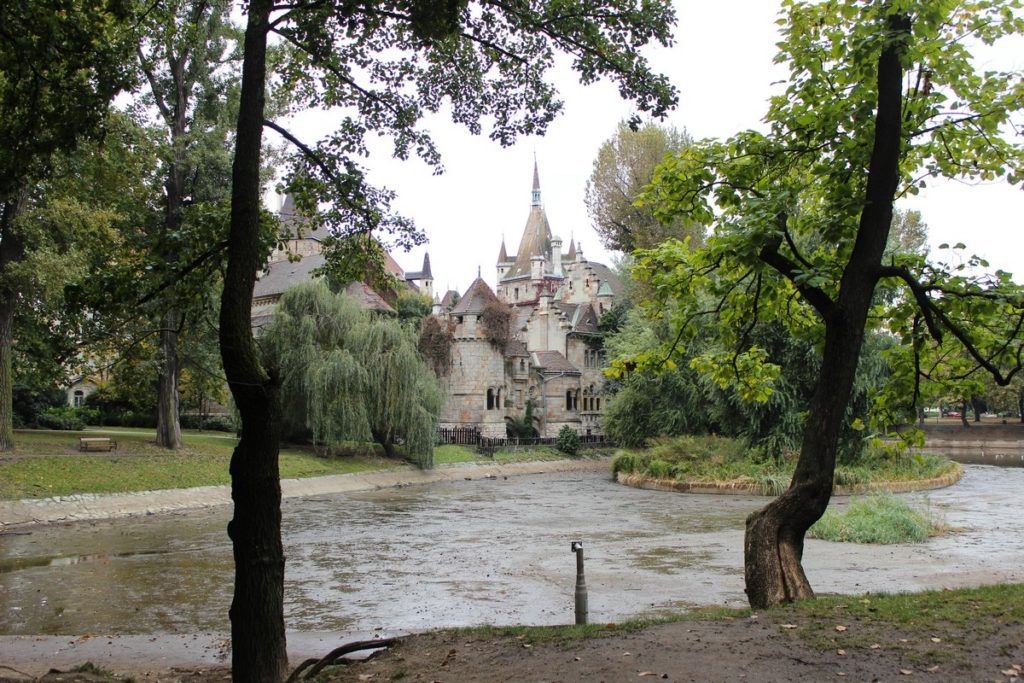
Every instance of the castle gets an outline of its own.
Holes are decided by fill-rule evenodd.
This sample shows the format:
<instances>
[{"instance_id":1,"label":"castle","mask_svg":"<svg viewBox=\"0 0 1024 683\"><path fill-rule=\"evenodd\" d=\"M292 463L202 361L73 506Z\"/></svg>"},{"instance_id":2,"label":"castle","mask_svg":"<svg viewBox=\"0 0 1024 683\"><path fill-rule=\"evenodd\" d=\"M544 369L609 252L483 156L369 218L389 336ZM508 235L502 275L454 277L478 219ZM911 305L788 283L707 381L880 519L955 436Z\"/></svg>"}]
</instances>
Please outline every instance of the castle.
<instances>
[{"instance_id":1,"label":"castle","mask_svg":"<svg viewBox=\"0 0 1024 683\"><path fill-rule=\"evenodd\" d=\"M452 291L442 301L435 296L434 314L452 322L454 330L451 373L445 379L447 399L440 418L441 428L476 427L487 437L505 437L507 421L525 416L527 401L532 402L534 427L541 436L553 437L566 425L583 435L601 434L600 416L606 406L601 368L605 360L599 344L598 318L615 304L621 282L607 266L586 260L572 239L564 255L561 238L553 235L542 204L538 170L535 162L530 210L517 253L509 256L503 239L498 256L496 293L479 276L453 306ZM512 306L511 339L502 349L489 340L480 318L488 303L496 300Z\"/></svg>"},{"instance_id":2,"label":"castle","mask_svg":"<svg viewBox=\"0 0 1024 683\"><path fill-rule=\"evenodd\" d=\"M516 255L508 255L503 239L497 259L497 291L492 290L479 275L462 295L450 290L441 297L434 293L429 254L419 272L404 272L389 255L385 266L401 283L433 298L433 314L450 323L454 335L450 372L443 379L447 398L439 420L442 428L471 427L488 437L505 437L507 421L524 418L528 401L532 403L533 426L541 436L553 437L566 425L584 436L601 434L600 416L606 406L601 368L605 360L599 344L598 318L613 306L621 288L618 278L607 266L586 260L573 239L563 254L561 238L553 235L541 201L539 175L535 162L529 215ZM255 329L268 321L281 294L291 285L310 279L324 262L317 230L304 232L289 196L280 211L285 247L275 252L255 286L252 316ZM488 304L497 300L511 307L510 339L500 346L492 343L480 318ZM351 283L345 291L367 308L387 314L395 313L387 301L365 283ZM299 261L289 260L289 253L302 255Z\"/></svg>"}]
</instances>

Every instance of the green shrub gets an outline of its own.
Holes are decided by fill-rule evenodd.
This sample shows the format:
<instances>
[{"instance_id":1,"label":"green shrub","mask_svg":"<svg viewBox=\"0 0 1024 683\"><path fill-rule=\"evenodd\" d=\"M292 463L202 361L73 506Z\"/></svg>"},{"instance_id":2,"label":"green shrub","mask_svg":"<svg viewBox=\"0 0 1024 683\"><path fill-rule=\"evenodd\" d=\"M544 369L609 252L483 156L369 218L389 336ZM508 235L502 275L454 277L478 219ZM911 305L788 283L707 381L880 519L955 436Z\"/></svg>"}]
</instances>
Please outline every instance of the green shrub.
<instances>
[{"instance_id":1,"label":"green shrub","mask_svg":"<svg viewBox=\"0 0 1024 683\"><path fill-rule=\"evenodd\" d=\"M674 477L674 469L671 464L663 460L656 459L651 461L647 466L647 470L650 475L651 476L657 479L665 479Z\"/></svg>"},{"instance_id":2,"label":"green shrub","mask_svg":"<svg viewBox=\"0 0 1024 683\"><path fill-rule=\"evenodd\" d=\"M180 417L180 427L187 429L195 429L228 432L230 433L236 431L236 423L233 417L228 415L212 415L202 416L194 414L182 414Z\"/></svg>"},{"instance_id":3,"label":"green shrub","mask_svg":"<svg viewBox=\"0 0 1024 683\"><path fill-rule=\"evenodd\" d=\"M573 429L567 425L562 427L557 436L555 446L558 451L570 456L574 456L578 453L580 446L580 441L578 433Z\"/></svg>"},{"instance_id":4,"label":"green shrub","mask_svg":"<svg viewBox=\"0 0 1024 683\"><path fill-rule=\"evenodd\" d=\"M67 405L67 398L65 392L55 387L43 386L33 386L22 384L15 384L12 389L13 402L12 406L13 412L12 416L15 427L33 427L39 425L39 416L49 408L59 408Z\"/></svg>"},{"instance_id":5,"label":"green shrub","mask_svg":"<svg viewBox=\"0 0 1024 683\"><path fill-rule=\"evenodd\" d=\"M37 422L40 427L48 429L76 431L84 429L86 424L82 414L78 409L68 406L54 407L48 408L38 415Z\"/></svg>"},{"instance_id":6,"label":"green shrub","mask_svg":"<svg viewBox=\"0 0 1024 683\"><path fill-rule=\"evenodd\" d=\"M886 544L917 542L922 542L945 531L946 527L943 521L928 509L922 510L911 507L906 501L888 493L875 494L852 500L842 512L831 509L808 531L808 537L839 542Z\"/></svg>"}]
</instances>

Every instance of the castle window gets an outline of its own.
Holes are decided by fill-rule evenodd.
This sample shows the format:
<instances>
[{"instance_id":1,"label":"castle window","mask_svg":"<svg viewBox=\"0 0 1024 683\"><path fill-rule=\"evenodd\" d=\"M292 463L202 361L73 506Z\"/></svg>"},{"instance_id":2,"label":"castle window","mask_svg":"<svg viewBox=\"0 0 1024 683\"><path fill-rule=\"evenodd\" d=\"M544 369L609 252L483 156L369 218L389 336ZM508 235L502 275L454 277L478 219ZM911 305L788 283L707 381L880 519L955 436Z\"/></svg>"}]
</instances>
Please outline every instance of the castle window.
<instances>
[{"instance_id":1,"label":"castle window","mask_svg":"<svg viewBox=\"0 0 1024 683\"><path fill-rule=\"evenodd\" d=\"M517 287L515 288L514 289L514 299L517 300L518 300L519 296L519 288Z\"/></svg>"},{"instance_id":2,"label":"castle window","mask_svg":"<svg viewBox=\"0 0 1024 683\"><path fill-rule=\"evenodd\" d=\"M596 397L596 405L595 410L599 413L601 409L600 405L601 401L600 397Z\"/></svg>"},{"instance_id":3,"label":"castle window","mask_svg":"<svg viewBox=\"0 0 1024 683\"><path fill-rule=\"evenodd\" d=\"M495 398L493 389L489 388L487 389L486 408L488 410L493 410L495 407Z\"/></svg>"},{"instance_id":4,"label":"castle window","mask_svg":"<svg viewBox=\"0 0 1024 683\"><path fill-rule=\"evenodd\" d=\"M572 398L573 398L571 389L566 392L566 410L571 412L572 408L572 402L573 404Z\"/></svg>"},{"instance_id":5,"label":"castle window","mask_svg":"<svg viewBox=\"0 0 1024 683\"><path fill-rule=\"evenodd\" d=\"M520 359L519 363L519 367L520 371L524 371L526 370L526 366L525 361L524 359Z\"/></svg>"},{"instance_id":6,"label":"castle window","mask_svg":"<svg viewBox=\"0 0 1024 683\"><path fill-rule=\"evenodd\" d=\"M73 405L78 408L84 404L84 392L81 390L75 390L73 397Z\"/></svg>"}]
</instances>

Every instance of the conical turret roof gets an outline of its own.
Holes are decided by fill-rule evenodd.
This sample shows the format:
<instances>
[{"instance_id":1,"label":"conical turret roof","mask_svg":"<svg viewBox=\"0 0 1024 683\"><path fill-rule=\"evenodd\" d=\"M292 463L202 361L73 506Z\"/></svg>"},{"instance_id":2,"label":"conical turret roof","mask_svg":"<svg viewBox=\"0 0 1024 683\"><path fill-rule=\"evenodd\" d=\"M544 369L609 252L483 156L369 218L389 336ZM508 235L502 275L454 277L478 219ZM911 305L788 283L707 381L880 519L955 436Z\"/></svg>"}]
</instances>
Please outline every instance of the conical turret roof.
<instances>
[{"instance_id":1,"label":"conical turret roof","mask_svg":"<svg viewBox=\"0 0 1024 683\"><path fill-rule=\"evenodd\" d=\"M475 314L482 312L487 304L492 301L498 301L497 297L491 289L482 278L477 277L451 311L452 315Z\"/></svg>"},{"instance_id":2,"label":"conical turret roof","mask_svg":"<svg viewBox=\"0 0 1024 683\"><path fill-rule=\"evenodd\" d=\"M531 273L531 259L536 256L542 256L546 261L551 259L551 243L552 233L545 213L539 199L540 194L539 176L535 160L533 179L532 198L530 211L519 246L515 262L505 277L509 278L527 275Z\"/></svg>"}]
</instances>

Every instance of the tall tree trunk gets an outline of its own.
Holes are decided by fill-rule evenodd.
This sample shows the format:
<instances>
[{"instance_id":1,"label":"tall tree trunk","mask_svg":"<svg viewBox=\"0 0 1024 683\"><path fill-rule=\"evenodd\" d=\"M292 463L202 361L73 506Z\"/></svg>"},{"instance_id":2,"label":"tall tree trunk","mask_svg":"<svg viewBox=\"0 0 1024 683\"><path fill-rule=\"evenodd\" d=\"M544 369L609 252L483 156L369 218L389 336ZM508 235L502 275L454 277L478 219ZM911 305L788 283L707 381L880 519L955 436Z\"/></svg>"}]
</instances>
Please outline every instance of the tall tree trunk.
<instances>
[{"instance_id":1,"label":"tall tree trunk","mask_svg":"<svg viewBox=\"0 0 1024 683\"><path fill-rule=\"evenodd\" d=\"M763 509L752 514L747 518L744 549L746 590L749 604L757 609L814 596L813 591L801 565L805 533L823 514L831 497L838 441L855 378L864 331L892 218L892 207L898 182L902 131L902 68L899 59L911 27L907 17L890 14L888 27L891 38L880 54L877 73L878 93L875 134L866 185L864 206L854 247L840 282L838 298L828 310L820 311L825 321L825 340L821 368L808 414L800 456L789 489Z\"/></svg>"},{"instance_id":2,"label":"tall tree trunk","mask_svg":"<svg viewBox=\"0 0 1024 683\"><path fill-rule=\"evenodd\" d=\"M13 423L13 381L12 374L13 328L17 294L17 290L5 277L0 288L0 452L11 451L14 446ZM15 198L0 204L0 276L6 276L9 271L9 266L21 261L25 254L24 243L14 224L24 199L23 192Z\"/></svg>"},{"instance_id":3,"label":"tall tree trunk","mask_svg":"<svg viewBox=\"0 0 1024 683\"><path fill-rule=\"evenodd\" d=\"M189 87L185 74L186 59L178 55L168 54L168 64L174 86L170 96L171 108L164 106L171 137L171 156L164 185L166 196L165 216L159 241L160 248L166 264L175 264L179 254L169 246L175 243L183 223L182 208L185 197L186 151L187 116L189 109ZM178 353L178 339L181 316L175 305L173 290L163 299L163 313L160 324L160 358L158 386L156 442L158 446L176 450L182 447L179 408L179 393L180 365Z\"/></svg>"},{"instance_id":4,"label":"tall tree trunk","mask_svg":"<svg viewBox=\"0 0 1024 683\"><path fill-rule=\"evenodd\" d=\"M968 420L968 401L965 399L963 399L960 408L960 418L963 428L969 428L970 424Z\"/></svg>"},{"instance_id":5,"label":"tall tree trunk","mask_svg":"<svg viewBox=\"0 0 1024 683\"><path fill-rule=\"evenodd\" d=\"M232 180L232 202L227 264L220 313L220 346L225 373L242 421L241 437L230 462L234 516L227 529L233 544L235 568L235 590L230 610L233 678L238 681L278 681L284 679L288 667L283 612L284 558L281 537L281 493L278 463L281 424L279 385L262 367L252 334L250 317L253 286L259 266L260 166L266 78L266 40L271 3L267 0L250 0L246 25L241 92Z\"/></svg>"},{"instance_id":6,"label":"tall tree trunk","mask_svg":"<svg viewBox=\"0 0 1024 683\"><path fill-rule=\"evenodd\" d=\"M974 396L970 400L972 410L974 418L974 422L979 423L981 422L981 416L984 404L980 397Z\"/></svg>"},{"instance_id":7,"label":"tall tree trunk","mask_svg":"<svg viewBox=\"0 0 1024 683\"><path fill-rule=\"evenodd\" d=\"M160 362L158 382L157 423L156 442L158 446L173 449L180 449L182 445L179 409L179 386L180 368L177 345L178 341L178 329L180 317L177 311L171 310L163 314L160 325Z\"/></svg>"}]
</instances>

